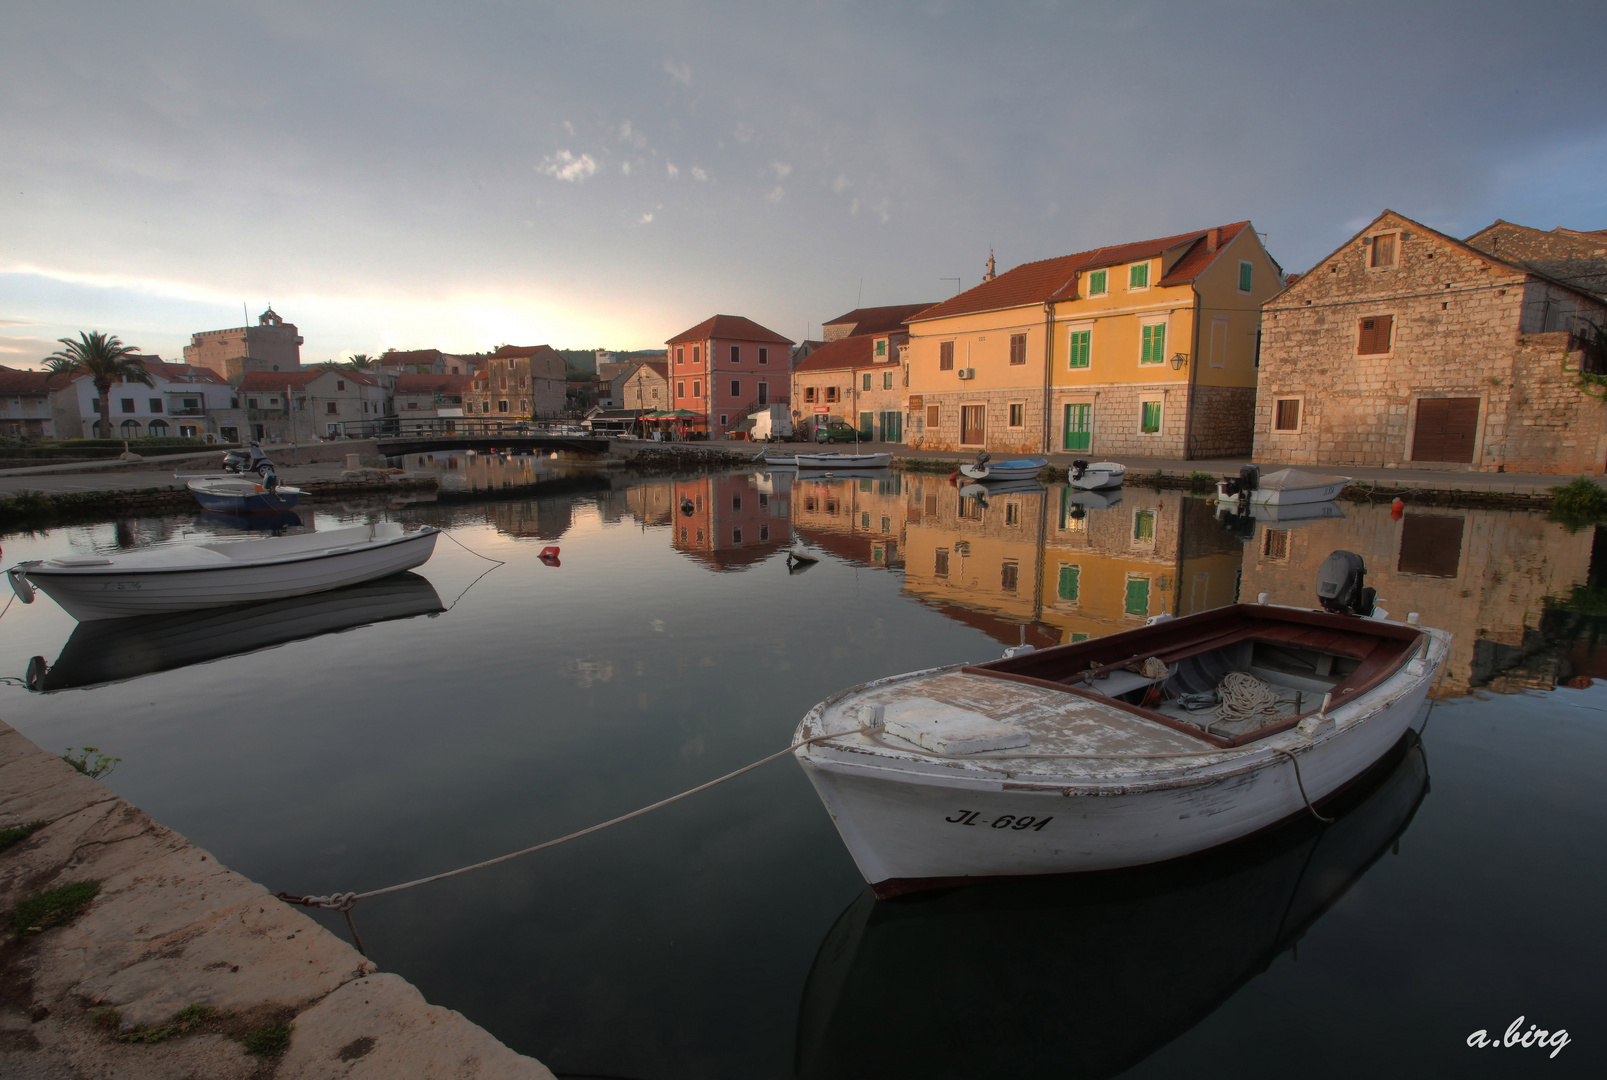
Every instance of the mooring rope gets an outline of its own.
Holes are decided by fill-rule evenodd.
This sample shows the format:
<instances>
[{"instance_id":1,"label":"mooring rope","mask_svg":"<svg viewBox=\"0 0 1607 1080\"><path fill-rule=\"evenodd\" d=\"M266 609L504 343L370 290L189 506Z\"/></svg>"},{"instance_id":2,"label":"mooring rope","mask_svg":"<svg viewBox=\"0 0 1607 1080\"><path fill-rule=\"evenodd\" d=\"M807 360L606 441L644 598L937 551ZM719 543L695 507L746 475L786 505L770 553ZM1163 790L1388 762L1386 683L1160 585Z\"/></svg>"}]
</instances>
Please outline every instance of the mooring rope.
<instances>
[{"instance_id":1,"label":"mooring rope","mask_svg":"<svg viewBox=\"0 0 1607 1080\"><path fill-rule=\"evenodd\" d=\"M529 847L476 863L406 882L363 892L343 892L320 896L299 895L282 892L274 894L281 900L295 905L324 908L348 913L358 901L401 891L486 868L562 844L636 818L724 783L814 743L870 731L870 725L858 728L816 736L793 743L786 748L717 778L646 806L611 819Z\"/></svg>"}]
</instances>

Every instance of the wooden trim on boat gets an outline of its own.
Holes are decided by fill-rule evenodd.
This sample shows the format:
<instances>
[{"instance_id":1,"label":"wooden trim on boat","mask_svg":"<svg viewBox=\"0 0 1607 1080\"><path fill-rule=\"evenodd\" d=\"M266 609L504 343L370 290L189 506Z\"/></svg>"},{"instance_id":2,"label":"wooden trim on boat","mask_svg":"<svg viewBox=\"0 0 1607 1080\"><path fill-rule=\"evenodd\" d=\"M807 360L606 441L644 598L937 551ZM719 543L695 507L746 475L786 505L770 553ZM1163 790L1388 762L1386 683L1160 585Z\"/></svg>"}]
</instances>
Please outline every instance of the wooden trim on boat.
<instances>
[{"instance_id":1,"label":"wooden trim on boat","mask_svg":"<svg viewBox=\"0 0 1607 1080\"><path fill-rule=\"evenodd\" d=\"M1168 664L1244 640L1323 651L1358 661L1358 666L1333 690L1328 709L1337 709L1379 686L1406 664L1420 650L1425 634L1417 628L1356 617L1262 605L1240 604L1108 636L961 668L962 673L991 677L1071 694L1110 706L1182 733L1217 748L1233 748L1282 732L1320 710L1312 709L1276 723L1232 737L1219 736L1182 721L1088 688L1089 681L1154 656ZM1152 647L1112 658L1112 645L1119 649L1133 641L1146 641ZM1230 626L1221 633L1208 633L1213 622ZM1076 662L1084 657L1094 664L1075 671ZM1044 675L1066 670L1069 665L1073 670L1054 679ZM1396 643L1393 648L1380 648L1386 640Z\"/></svg>"}]
</instances>

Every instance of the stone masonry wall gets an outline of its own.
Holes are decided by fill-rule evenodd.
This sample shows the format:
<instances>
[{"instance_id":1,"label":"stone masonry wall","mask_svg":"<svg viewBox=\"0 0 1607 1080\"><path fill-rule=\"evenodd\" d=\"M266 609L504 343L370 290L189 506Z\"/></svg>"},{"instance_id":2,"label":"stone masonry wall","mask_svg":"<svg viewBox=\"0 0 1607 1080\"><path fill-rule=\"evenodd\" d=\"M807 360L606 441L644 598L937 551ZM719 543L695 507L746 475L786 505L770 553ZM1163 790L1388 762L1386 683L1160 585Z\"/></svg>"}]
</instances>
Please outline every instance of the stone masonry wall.
<instances>
[{"instance_id":1,"label":"stone masonry wall","mask_svg":"<svg viewBox=\"0 0 1607 1080\"><path fill-rule=\"evenodd\" d=\"M1006 389L924 394L922 408L910 411L905 432L905 442L912 447L929 450L962 451L978 449L960 444L961 406L982 404L986 407L985 448L991 453L1039 453L1042 447L1042 424L1043 390ZM1024 403L1022 427L1009 427L1009 405L1013 403ZM938 405L940 412L940 424L936 429L926 425L927 407Z\"/></svg>"},{"instance_id":2,"label":"stone masonry wall","mask_svg":"<svg viewBox=\"0 0 1607 1080\"><path fill-rule=\"evenodd\" d=\"M1064 450L1065 404L1092 401L1091 422L1091 446L1085 453L1092 458L1122 457L1183 458L1186 388L1180 384L1106 384L1101 386L1073 390L1057 388L1053 399L1051 448L1059 452ZM1142 434L1140 430L1142 401L1162 400L1161 430L1155 434Z\"/></svg>"},{"instance_id":3,"label":"stone masonry wall","mask_svg":"<svg viewBox=\"0 0 1607 1080\"><path fill-rule=\"evenodd\" d=\"M1193 389L1193 422L1189 437L1190 445L1189 458L1205 458L1239 456L1251 454L1253 445L1256 399L1256 388L1196 385Z\"/></svg>"},{"instance_id":4,"label":"stone masonry wall","mask_svg":"<svg viewBox=\"0 0 1607 1080\"><path fill-rule=\"evenodd\" d=\"M1607 403L1582 392L1575 382L1582 354L1569 350L1570 334L1557 332L1519 337L1514 357L1509 416L1504 429L1501 460L1509 472L1600 474L1607 459Z\"/></svg>"}]
</instances>

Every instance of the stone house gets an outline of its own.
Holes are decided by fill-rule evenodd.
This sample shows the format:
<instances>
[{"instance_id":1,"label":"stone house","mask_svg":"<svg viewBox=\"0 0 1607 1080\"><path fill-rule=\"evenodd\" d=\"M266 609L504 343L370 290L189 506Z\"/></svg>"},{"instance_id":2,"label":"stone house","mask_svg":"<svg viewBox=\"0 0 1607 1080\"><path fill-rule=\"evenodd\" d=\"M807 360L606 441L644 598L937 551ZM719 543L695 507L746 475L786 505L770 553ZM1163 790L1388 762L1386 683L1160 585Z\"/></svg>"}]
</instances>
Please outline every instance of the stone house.
<instances>
[{"instance_id":1,"label":"stone house","mask_svg":"<svg viewBox=\"0 0 1607 1080\"><path fill-rule=\"evenodd\" d=\"M112 431L106 437L132 438L218 434L226 441L235 441L219 429L220 418L233 408L234 388L214 369L187 364L169 364L154 356L141 357L146 372L152 376L152 385L124 382L115 385L109 394ZM57 437L99 437L99 403L92 379L79 375L69 384L52 384L51 409Z\"/></svg>"},{"instance_id":2,"label":"stone house","mask_svg":"<svg viewBox=\"0 0 1607 1080\"><path fill-rule=\"evenodd\" d=\"M792 526L786 495L773 500L773 492L763 490L752 475L730 475L673 482L672 492L673 518L672 547L718 573L740 571L766 559L792 540Z\"/></svg>"},{"instance_id":3,"label":"stone house","mask_svg":"<svg viewBox=\"0 0 1607 1080\"><path fill-rule=\"evenodd\" d=\"M1104 456L1192 458L1250 452L1256 383L1255 355L1261 303L1283 288L1283 275L1247 220L1188 233L1101 248L1026 264L996 276L991 260L982 284L909 318L909 395L905 442L930 449L1035 453L1062 450Z\"/></svg>"},{"instance_id":4,"label":"stone house","mask_svg":"<svg viewBox=\"0 0 1607 1080\"><path fill-rule=\"evenodd\" d=\"M399 375L407 373L441 375L465 375L471 373L480 361L479 357L445 353L437 349L388 350L376 359L376 371L392 375Z\"/></svg>"},{"instance_id":5,"label":"stone house","mask_svg":"<svg viewBox=\"0 0 1607 1080\"><path fill-rule=\"evenodd\" d=\"M1486 471L1602 474L1607 460L1607 418L1602 401L1604 358L1583 350L1577 333L1587 321L1607 326L1607 303L1594 293L1387 211L1264 306L1260 380L1256 410L1255 459L1270 464L1439 468ZM1500 252L1506 230L1494 226L1474 238ZM1592 240L1591 251L1607 246Z\"/></svg>"},{"instance_id":6,"label":"stone house","mask_svg":"<svg viewBox=\"0 0 1607 1080\"><path fill-rule=\"evenodd\" d=\"M219 429L239 427L244 438L270 442L305 442L363 433L362 423L378 421L391 414L391 400L379 378L363 372L321 367L298 372L251 372L246 374L235 391L236 408L231 413L218 415Z\"/></svg>"},{"instance_id":7,"label":"stone house","mask_svg":"<svg viewBox=\"0 0 1607 1080\"><path fill-rule=\"evenodd\" d=\"M0 365L0 434L15 438L57 438L56 425L51 404L52 390L68 386L68 379L43 371L14 369ZM69 434L80 434L76 426Z\"/></svg>"},{"instance_id":8,"label":"stone house","mask_svg":"<svg viewBox=\"0 0 1607 1080\"><path fill-rule=\"evenodd\" d=\"M925 478L896 473L884 479L801 479L790 483L793 525L798 536L812 546L824 550L854 565L890 567L902 565L903 557L907 486ZM776 472L770 476L781 483L788 483L795 474Z\"/></svg>"},{"instance_id":9,"label":"stone house","mask_svg":"<svg viewBox=\"0 0 1607 1080\"><path fill-rule=\"evenodd\" d=\"M474 374L464 394L465 415L473 419L511 421L562 417L566 410L566 370L564 358L549 345L529 346L504 345L491 354Z\"/></svg>"},{"instance_id":10,"label":"stone house","mask_svg":"<svg viewBox=\"0 0 1607 1080\"><path fill-rule=\"evenodd\" d=\"M270 307L259 316L257 325L202 332L192 335L192 343L183 349L184 363L214 370L231 383L236 383L248 371L298 371L301 367L300 350L303 340L294 324L287 323Z\"/></svg>"},{"instance_id":11,"label":"stone house","mask_svg":"<svg viewBox=\"0 0 1607 1080\"><path fill-rule=\"evenodd\" d=\"M454 418L464 416L464 394L471 377L467 375L404 373L397 376L392 391L395 414L405 423L410 419Z\"/></svg>"},{"instance_id":12,"label":"stone house","mask_svg":"<svg viewBox=\"0 0 1607 1080\"><path fill-rule=\"evenodd\" d=\"M619 408L640 412L647 412L668 409L670 400L668 370L668 363L661 361L639 361L630 366L613 381L613 394Z\"/></svg>"},{"instance_id":13,"label":"stone house","mask_svg":"<svg viewBox=\"0 0 1607 1080\"><path fill-rule=\"evenodd\" d=\"M669 339L667 343L671 392L670 410L686 410L698 416L687 425L692 432L703 432L710 438L721 438L761 405L784 401L790 390L789 353L792 341L742 316L716 315Z\"/></svg>"},{"instance_id":14,"label":"stone house","mask_svg":"<svg viewBox=\"0 0 1607 1080\"><path fill-rule=\"evenodd\" d=\"M858 428L861 440L897 442L902 440L906 377L898 353L907 336L902 330L888 333L860 335L838 338L823 345L793 371L791 395L793 422L805 440L814 427L833 420Z\"/></svg>"}]
</instances>

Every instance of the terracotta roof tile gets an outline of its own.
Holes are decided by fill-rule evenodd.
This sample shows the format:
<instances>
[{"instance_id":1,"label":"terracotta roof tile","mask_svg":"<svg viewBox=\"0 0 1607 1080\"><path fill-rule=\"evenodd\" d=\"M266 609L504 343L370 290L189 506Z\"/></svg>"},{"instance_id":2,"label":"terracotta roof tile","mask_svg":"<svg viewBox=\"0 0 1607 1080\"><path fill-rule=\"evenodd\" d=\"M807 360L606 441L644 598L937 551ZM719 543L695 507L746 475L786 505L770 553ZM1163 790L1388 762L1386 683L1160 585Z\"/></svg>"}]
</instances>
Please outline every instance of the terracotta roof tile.
<instances>
[{"instance_id":1,"label":"terracotta roof tile","mask_svg":"<svg viewBox=\"0 0 1607 1080\"><path fill-rule=\"evenodd\" d=\"M838 370L877 366L894 366L887 363L877 364L874 355L874 342L880 335L868 334L845 337L821 346L795 368L794 373L828 370Z\"/></svg>"},{"instance_id":2,"label":"terracotta roof tile","mask_svg":"<svg viewBox=\"0 0 1607 1080\"><path fill-rule=\"evenodd\" d=\"M667 344L702 341L713 339L747 342L776 343L791 346L792 341L744 317L727 315L716 315L669 339Z\"/></svg>"},{"instance_id":3,"label":"terracotta roof tile","mask_svg":"<svg viewBox=\"0 0 1607 1080\"><path fill-rule=\"evenodd\" d=\"M45 371L31 370L19 370L0 368L0 393L45 393L53 389L66 388L72 381L62 376L54 376Z\"/></svg>"},{"instance_id":4,"label":"terracotta roof tile","mask_svg":"<svg viewBox=\"0 0 1607 1080\"><path fill-rule=\"evenodd\" d=\"M310 383L326 374L361 385L378 386L379 381L363 373L340 369L327 370L322 368L314 368L287 372L247 372L239 383L239 390L249 390L270 391L275 389L284 390L287 386L295 389L305 389Z\"/></svg>"},{"instance_id":5,"label":"terracotta roof tile","mask_svg":"<svg viewBox=\"0 0 1607 1080\"><path fill-rule=\"evenodd\" d=\"M910 317L929 308L933 305L929 303L907 304L856 309L826 322L823 326L850 325L854 334L884 334L901 330Z\"/></svg>"},{"instance_id":6,"label":"terracotta roof tile","mask_svg":"<svg viewBox=\"0 0 1607 1080\"><path fill-rule=\"evenodd\" d=\"M460 393L467 388L471 377L467 375L408 373L403 373L396 378L395 394L418 393Z\"/></svg>"}]
</instances>

